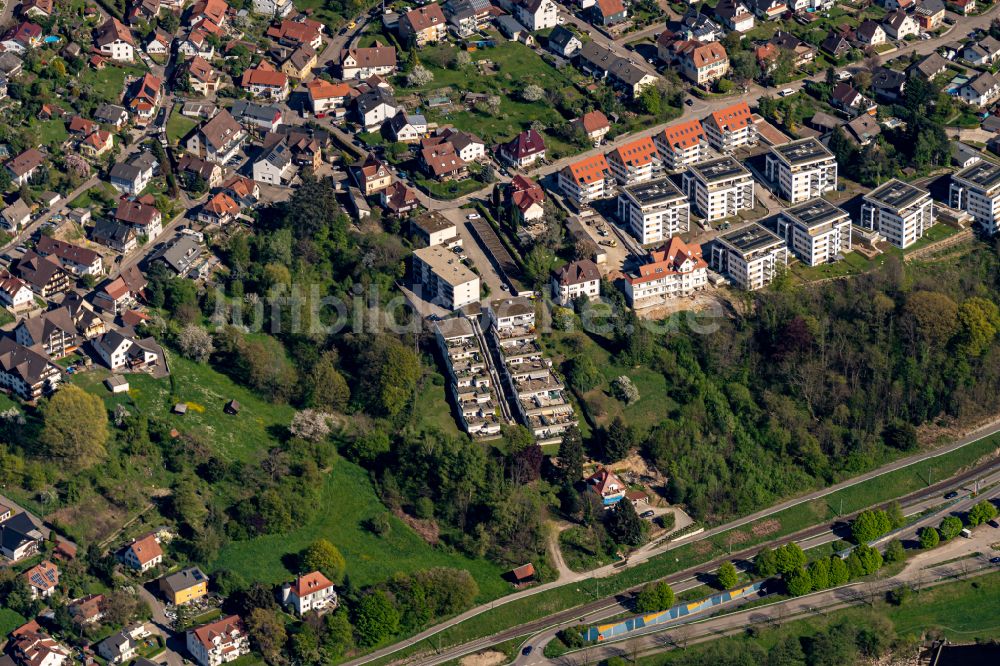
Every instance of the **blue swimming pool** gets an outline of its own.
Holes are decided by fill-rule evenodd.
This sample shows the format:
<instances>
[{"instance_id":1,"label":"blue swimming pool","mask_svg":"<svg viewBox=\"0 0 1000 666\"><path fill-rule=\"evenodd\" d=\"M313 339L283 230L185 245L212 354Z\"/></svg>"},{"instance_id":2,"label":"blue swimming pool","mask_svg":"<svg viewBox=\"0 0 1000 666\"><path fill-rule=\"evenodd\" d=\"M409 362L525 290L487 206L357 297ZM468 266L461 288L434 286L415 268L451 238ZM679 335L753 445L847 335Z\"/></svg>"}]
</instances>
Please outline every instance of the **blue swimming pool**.
<instances>
[{"instance_id":1,"label":"blue swimming pool","mask_svg":"<svg viewBox=\"0 0 1000 666\"><path fill-rule=\"evenodd\" d=\"M60 41L61 37L57 35L49 35L51 36L46 36L43 41L46 43L55 43Z\"/></svg>"}]
</instances>

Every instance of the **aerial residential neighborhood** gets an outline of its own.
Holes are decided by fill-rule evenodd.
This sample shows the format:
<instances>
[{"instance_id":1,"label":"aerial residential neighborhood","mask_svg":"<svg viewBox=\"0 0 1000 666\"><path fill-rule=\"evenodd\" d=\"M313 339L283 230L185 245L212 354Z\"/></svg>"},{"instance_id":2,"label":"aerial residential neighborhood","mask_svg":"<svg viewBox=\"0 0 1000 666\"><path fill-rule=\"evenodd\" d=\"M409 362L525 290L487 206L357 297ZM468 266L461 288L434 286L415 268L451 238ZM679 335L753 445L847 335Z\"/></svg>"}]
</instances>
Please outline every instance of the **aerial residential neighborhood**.
<instances>
[{"instance_id":1,"label":"aerial residential neighborhood","mask_svg":"<svg viewBox=\"0 0 1000 666\"><path fill-rule=\"evenodd\" d=\"M1000 8L981 0L721 0L701 3L642 0L327 0L23 0L0 10L0 665L441 664L999 664L1000 528L1000 361Z\"/></svg>"}]
</instances>

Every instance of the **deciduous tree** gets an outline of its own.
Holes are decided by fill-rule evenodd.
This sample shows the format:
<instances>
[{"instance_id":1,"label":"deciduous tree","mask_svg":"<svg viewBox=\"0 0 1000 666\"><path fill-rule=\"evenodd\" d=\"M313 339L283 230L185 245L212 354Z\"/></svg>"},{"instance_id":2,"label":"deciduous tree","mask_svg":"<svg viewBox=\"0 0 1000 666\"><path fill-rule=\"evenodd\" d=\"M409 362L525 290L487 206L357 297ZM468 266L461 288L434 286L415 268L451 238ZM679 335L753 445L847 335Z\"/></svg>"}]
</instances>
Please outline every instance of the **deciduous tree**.
<instances>
[{"instance_id":1,"label":"deciduous tree","mask_svg":"<svg viewBox=\"0 0 1000 666\"><path fill-rule=\"evenodd\" d=\"M39 436L39 441L46 455L57 460L68 469L74 470L85 469L106 458L107 452L105 447L108 436L108 417L103 401L98 397L88 393L77 386L71 384L62 387L42 407L43 426Z\"/></svg>"}]
</instances>

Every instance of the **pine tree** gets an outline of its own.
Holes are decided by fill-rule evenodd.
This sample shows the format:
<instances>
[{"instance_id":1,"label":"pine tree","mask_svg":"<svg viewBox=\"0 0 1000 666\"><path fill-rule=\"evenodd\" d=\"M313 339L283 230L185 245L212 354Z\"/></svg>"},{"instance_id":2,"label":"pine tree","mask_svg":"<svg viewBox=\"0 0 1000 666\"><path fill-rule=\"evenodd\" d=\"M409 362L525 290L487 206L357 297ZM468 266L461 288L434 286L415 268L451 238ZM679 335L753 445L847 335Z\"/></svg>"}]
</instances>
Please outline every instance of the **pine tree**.
<instances>
[{"instance_id":1,"label":"pine tree","mask_svg":"<svg viewBox=\"0 0 1000 666\"><path fill-rule=\"evenodd\" d=\"M644 536L643 524L630 501L623 499L617 503L609 513L607 526L609 534L616 543L635 547L641 544Z\"/></svg>"}]
</instances>

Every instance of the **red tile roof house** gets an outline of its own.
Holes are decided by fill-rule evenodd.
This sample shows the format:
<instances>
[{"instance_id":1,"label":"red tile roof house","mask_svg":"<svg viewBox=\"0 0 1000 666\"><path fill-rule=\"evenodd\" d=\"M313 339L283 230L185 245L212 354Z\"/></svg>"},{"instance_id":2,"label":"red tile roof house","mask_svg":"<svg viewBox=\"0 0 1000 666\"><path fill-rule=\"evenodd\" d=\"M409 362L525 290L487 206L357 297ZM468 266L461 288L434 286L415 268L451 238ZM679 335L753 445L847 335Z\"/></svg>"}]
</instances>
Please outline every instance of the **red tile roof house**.
<instances>
[{"instance_id":1,"label":"red tile roof house","mask_svg":"<svg viewBox=\"0 0 1000 666\"><path fill-rule=\"evenodd\" d=\"M60 573L58 567L48 560L44 560L37 565L31 568L22 574L26 580L33 599L46 598L52 596L58 587Z\"/></svg>"},{"instance_id":2,"label":"red tile roof house","mask_svg":"<svg viewBox=\"0 0 1000 666\"><path fill-rule=\"evenodd\" d=\"M186 645L188 651L200 666L215 666L232 661L239 657L250 653L249 637L240 616L232 615L209 624L188 631L186 635Z\"/></svg>"},{"instance_id":3,"label":"red tile roof house","mask_svg":"<svg viewBox=\"0 0 1000 666\"><path fill-rule=\"evenodd\" d=\"M283 101L288 97L289 91L288 77L284 73L277 71L267 63L263 63L256 68L247 70L243 74L241 80L241 87L255 97L279 101Z\"/></svg>"},{"instance_id":4,"label":"red tile roof house","mask_svg":"<svg viewBox=\"0 0 1000 666\"><path fill-rule=\"evenodd\" d=\"M37 168L44 164L45 159L41 152L34 148L25 151L7 163L6 167L12 177L13 182L20 187L27 184Z\"/></svg>"},{"instance_id":5,"label":"red tile roof house","mask_svg":"<svg viewBox=\"0 0 1000 666\"><path fill-rule=\"evenodd\" d=\"M43 29L36 24L27 21L21 23L8 33L8 38L26 47L37 47L42 42Z\"/></svg>"},{"instance_id":6,"label":"red tile roof house","mask_svg":"<svg viewBox=\"0 0 1000 666\"><path fill-rule=\"evenodd\" d=\"M529 129L522 132L512 140L501 145L498 150L498 154L501 159L512 165L522 168L534 164L538 159L545 160L545 146L544 141L539 133L533 129Z\"/></svg>"},{"instance_id":7,"label":"red tile roof house","mask_svg":"<svg viewBox=\"0 0 1000 666\"><path fill-rule=\"evenodd\" d=\"M508 186L507 193L515 219L519 224L523 225L541 219L544 214L544 205L545 196L544 191L537 183L526 177L517 173Z\"/></svg>"},{"instance_id":8,"label":"red tile roof house","mask_svg":"<svg viewBox=\"0 0 1000 666\"><path fill-rule=\"evenodd\" d=\"M282 589L282 601L284 605L292 607L299 617L310 611L321 612L335 608L338 602L338 598L332 582L318 570L298 577L294 583L286 583Z\"/></svg>"},{"instance_id":9,"label":"red tile roof house","mask_svg":"<svg viewBox=\"0 0 1000 666\"><path fill-rule=\"evenodd\" d=\"M595 110L587 113L571 122L574 129L582 130L593 143L594 147L601 145L604 137L611 129L610 123L604 113L599 110Z\"/></svg>"},{"instance_id":10,"label":"red tile roof house","mask_svg":"<svg viewBox=\"0 0 1000 666\"><path fill-rule=\"evenodd\" d=\"M163 558L163 552L154 534L149 534L132 542L122 553L120 558L124 565L140 572L145 572L160 564Z\"/></svg>"},{"instance_id":11,"label":"red tile roof house","mask_svg":"<svg viewBox=\"0 0 1000 666\"><path fill-rule=\"evenodd\" d=\"M625 497L627 490L625 485L614 473L607 469L602 467L587 480L588 487L602 498L603 505L607 508L616 504Z\"/></svg>"},{"instance_id":12,"label":"red tile roof house","mask_svg":"<svg viewBox=\"0 0 1000 666\"><path fill-rule=\"evenodd\" d=\"M129 97L129 108L136 117L138 125L143 126L152 120L160 100L160 94L162 86L162 80L148 73L133 85Z\"/></svg>"}]
</instances>

